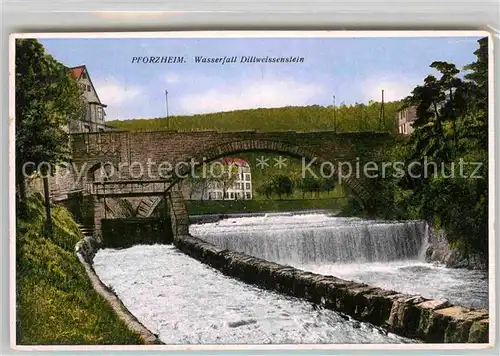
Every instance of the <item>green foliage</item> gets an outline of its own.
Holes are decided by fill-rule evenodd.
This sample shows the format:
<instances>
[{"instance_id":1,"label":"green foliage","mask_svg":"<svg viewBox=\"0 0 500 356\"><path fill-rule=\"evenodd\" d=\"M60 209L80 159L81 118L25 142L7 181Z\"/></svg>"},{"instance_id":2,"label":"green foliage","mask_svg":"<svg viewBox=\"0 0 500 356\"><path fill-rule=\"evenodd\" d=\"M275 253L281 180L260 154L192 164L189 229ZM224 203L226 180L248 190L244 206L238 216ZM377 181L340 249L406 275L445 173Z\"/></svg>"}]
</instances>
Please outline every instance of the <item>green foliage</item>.
<instances>
[{"instance_id":1,"label":"green foliage","mask_svg":"<svg viewBox=\"0 0 500 356\"><path fill-rule=\"evenodd\" d=\"M77 192L68 194L68 199L63 203L66 208L72 215L76 222L88 226L93 225L94 221L94 197L90 195L86 195L84 196L82 192Z\"/></svg>"},{"instance_id":2,"label":"green foliage","mask_svg":"<svg viewBox=\"0 0 500 356\"><path fill-rule=\"evenodd\" d=\"M256 193L261 196L265 196L267 198L265 199L270 199L274 193L275 192L274 189L273 185L265 182L258 186L257 190L256 188Z\"/></svg>"},{"instance_id":3,"label":"green foliage","mask_svg":"<svg viewBox=\"0 0 500 356\"><path fill-rule=\"evenodd\" d=\"M44 235L45 212L41 195L37 194L27 200L27 214L25 219L17 218L16 253L16 295L18 329L17 344L141 344L139 336L130 331L112 310L107 301L96 293L74 251L76 242L83 237L70 213L64 207L54 207L52 212L54 233L52 239Z\"/></svg>"},{"instance_id":4,"label":"green foliage","mask_svg":"<svg viewBox=\"0 0 500 356\"><path fill-rule=\"evenodd\" d=\"M312 176L307 176L298 181L298 186L302 192L303 196L307 193L313 194L314 193L318 194L322 189L322 181Z\"/></svg>"},{"instance_id":5,"label":"green foliage","mask_svg":"<svg viewBox=\"0 0 500 356\"><path fill-rule=\"evenodd\" d=\"M190 116L172 116L168 118L141 119L117 121L109 121L108 124L123 130L136 131L176 130L181 131L201 131L206 130L229 131L249 130L266 131L311 131L334 130L335 126L334 119L334 106L325 107L314 105L313 106L301 107L264 108L194 115ZM338 132L381 130L396 132L397 128L395 117L400 106L400 102L392 102L384 103L385 111L385 121L380 122L380 109L381 103L372 101L368 104L342 105L336 108L335 115L336 126Z\"/></svg>"},{"instance_id":6,"label":"green foliage","mask_svg":"<svg viewBox=\"0 0 500 356\"><path fill-rule=\"evenodd\" d=\"M284 156L286 166L276 167L274 164L280 155L267 152L252 151L254 152L246 152L233 156L236 158L244 158L249 164L252 176L253 196L257 199L274 199L279 196L274 183L279 175L289 177L292 182L292 190L290 193L282 192L282 195L287 195L287 199L302 199L315 197L319 199L328 198L338 198L346 196L342 185L337 185L335 179L326 179L316 178L312 175L306 174L305 179L315 182L317 188L310 190L303 185L302 170L302 161L296 158ZM269 167L262 168L257 164L261 158L268 159ZM312 165L311 169L319 178L321 175L319 165Z\"/></svg>"},{"instance_id":7,"label":"green foliage","mask_svg":"<svg viewBox=\"0 0 500 356\"><path fill-rule=\"evenodd\" d=\"M79 90L76 82L70 76L67 68L47 54L41 44L35 39L16 39L15 93L16 113L15 122L16 176L20 201L25 201L23 165L32 161L35 165L26 166L26 174L31 174L40 163L45 162L53 167L58 162L68 160L69 148L69 139L67 125L70 119L80 119L84 113Z\"/></svg>"},{"instance_id":8,"label":"green foliage","mask_svg":"<svg viewBox=\"0 0 500 356\"><path fill-rule=\"evenodd\" d=\"M392 160L404 162L407 168L414 162L411 172L413 176L407 175L396 178L390 174L388 178L378 180L378 190L375 198L369 207L363 207L374 215L389 218L424 218L445 230L449 243L461 249L466 255L475 254L487 262L488 252L488 126L487 103L488 99L487 82L488 73L487 46L487 39L481 39L476 53L477 61L465 67L469 72L465 74L463 80L459 77L460 72L453 64L444 62L434 62L430 65L440 73L440 77L428 76L422 86L417 86L405 101L406 106L417 106L417 120L413 123L414 131L407 142L392 153Z\"/></svg>"},{"instance_id":9,"label":"green foliage","mask_svg":"<svg viewBox=\"0 0 500 356\"><path fill-rule=\"evenodd\" d=\"M268 183L271 187L274 193L281 199L283 195L285 195L289 196L292 194L293 190L293 182L288 176L282 175L277 175Z\"/></svg>"}]
</instances>

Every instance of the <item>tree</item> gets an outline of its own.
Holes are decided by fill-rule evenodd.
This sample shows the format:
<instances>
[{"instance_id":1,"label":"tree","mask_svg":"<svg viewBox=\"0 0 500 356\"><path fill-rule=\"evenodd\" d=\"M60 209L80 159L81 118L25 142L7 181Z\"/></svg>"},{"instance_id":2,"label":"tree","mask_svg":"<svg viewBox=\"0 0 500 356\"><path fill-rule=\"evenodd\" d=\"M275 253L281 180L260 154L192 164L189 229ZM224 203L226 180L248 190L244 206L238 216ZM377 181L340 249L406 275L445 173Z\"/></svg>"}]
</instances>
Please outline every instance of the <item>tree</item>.
<instances>
[{"instance_id":1,"label":"tree","mask_svg":"<svg viewBox=\"0 0 500 356\"><path fill-rule=\"evenodd\" d=\"M16 180L17 197L22 213L26 197L25 178L36 171L38 167L42 167L43 175L54 171L55 166L58 162L67 161L69 157L69 138L67 130L70 119L80 119L83 114L83 107L79 90L77 84L70 76L67 68L45 52L44 47L35 39L16 39L15 97L15 105L16 115L15 120ZM32 161L33 165L24 167L24 164ZM46 165L41 166L44 161Z\"/></svg>"},{"instance_id":2,"label":"tree","mask_svg":"<svg viewBox=\"0 0 500 356\"><path fill-rule=\"evenodd\" d=\"M328 195L334 190L336 183L335 185L335 180L331 178L324 178L321 182L321 189L322 191L326 191L328 194Z\"/></svg>"},{"instance_id":3,"label":"tree","mask_svg":"<svg viewBox=\"0 0 500 356\"><path fill-rule=\"evenodd\" d=\"M315 193L317 194L321 191L322 187L322 182L317 178L311 176L307 176L300 180L299 184L299 188L302 192L302 197L305 198L305 193L310 193L312 198L314 192Z\"/></svg>"},{"instance_id":4,"label":"tree","mask_svg":"<svg viewBox=\"0 0 500 356\"><path fill-rule=\"evenodd\" d=\"M182 181L182 185L187 187L188 191L189 199L193 199L193 196L196 194L200 196L200 200L204 200L204 195L208 188L212 187L212 185L216 183L209 178L201 176L194 177L189 175L185 180Z\"/></svg>"},{"instance_id":5,"label":"tree","mask_svg":"<svg viewBox=\"0 0 500 356\"><path fill-rule=\"evenodd\" d=\"M282 175L278 175L273 178L271 182L274 191L278 196L280 200L282 196L283 195L291 195L293 191L293 182L291 178L287 176Z\"/></svg>"},{"instance_id":6,"label":"tree","mask_svg":"<svg viewBox=\"0 0 500 356\"><path fill-rule=\"evenodd\" d=\"M441 61L436 61L431 64L431 68L438 70L442 75L439 81L440 90L442 91L446 100L441 110L445 119L450 120L452 124L453 136L453 150L456 151L457 147L457 140L456 125L457 117L461 115L463 107L460 102L456 100L460 95L463 82L456 76L460 72L454 64Z\"/></svg>"},{"instance_id":7,"label":"tree","mask_svg":"<svg viewBox=\"0 0 500 356\"><path fill-rule=\"evenodd\" d=\"M257 188L256 191L259 195L263 195L268 199L270 198L274 191L273 187L270 182L266 182Z\"/></svg>"},{"instance_id":8,"label":"tree","mask_svg":"<svg viewBox=\"0 0 500 356\"><path fill-rule=\"evenodd\" d=\"M464 75L471 91L473 99L472 103L475 107L475 114L473 118L471 118L472 123L467 133L467 137L478 140L482 148L487 149L488 147L488 37L478 39L479 47L474 53L477 57L476 61L465 66L464 69L470 72Z\"/></svg>"},{"instance_id":9,"label":"tree","mask_svg":"<svg viewBox=\"0 0 500 356\"><path fill-rule=\"evenodd\" d=\"M437 61L430 65L441 74L439 78L430 75L424 80L424 84L416 87L405 101L407 105L415 105L417 109L417 119L414 123L415 130L412 134L405 149L407 153L404 159L407 167L413 162L420 161L421 167L414 169L413 174L420 174L419 178L405 178L396 185L391 181L386 182L388 201L400 200L410 218L423 218L446 231L448 242L463 251L466 256L473 254L481 256L487 262L488 249L488 161L487 140L488 136L487 105L488 100L487 79L487 39L481 39L476 53L477 61L464 67L468 72L462 81L458 76L460 72L454 64ZM436 164L437 169L425 176L425 160ZM463 173L458 173L460 161L467 163ZM471 171L481 164L479 172ZM401 211L395 206L394 211ZM397 192L402 188L404 192Z\"/></svg>"},{"instance_id":10,"label":"tree","mask_svg":"<svg viewBox=\"0 0 500 356\"><path fill-rule=\"evenodd\" d=\"M231 163L230 164L226 164L217 169L215 175L216 177L211 178L212 183L222 187L223 200L225 201L226 193L234 184L238 178L240 171L239 167L235 164Z\"/></svg>"}]
</instances>

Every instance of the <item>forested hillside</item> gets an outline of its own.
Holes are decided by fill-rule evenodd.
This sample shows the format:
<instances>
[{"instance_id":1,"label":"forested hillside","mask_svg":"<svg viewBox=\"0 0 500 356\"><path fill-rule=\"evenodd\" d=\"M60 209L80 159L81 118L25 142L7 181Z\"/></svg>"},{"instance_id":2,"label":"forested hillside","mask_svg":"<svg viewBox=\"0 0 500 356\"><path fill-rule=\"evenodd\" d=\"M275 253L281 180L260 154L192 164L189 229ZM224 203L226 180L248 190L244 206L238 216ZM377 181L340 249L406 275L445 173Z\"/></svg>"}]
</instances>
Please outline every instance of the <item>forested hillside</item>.
<instances>
[{"instance_id":1,"label":"forested hillside","mask_svg":"<svg viewBox=\"0 0 500 356\"><path fill-rule=\"evenodd\" d=\"M331 106L325 107L316 105L304 107L263 108L248 110L242 110L186 116L174 116L148 119L118 120L108 122L109 125L123 130L135 131L166 130L193 131L207 130L228 131L250 130L267 131L285 131L290 130L301 131L334 130L336 125L336 129L341 132L350 131L385 130L393 132L397 131L396 112L401 107L401 102L392 102L384 103L384 120L381 122L381 102L371 102L367 104L342 105L335 108Z\"/></svg>"}]
</instances>

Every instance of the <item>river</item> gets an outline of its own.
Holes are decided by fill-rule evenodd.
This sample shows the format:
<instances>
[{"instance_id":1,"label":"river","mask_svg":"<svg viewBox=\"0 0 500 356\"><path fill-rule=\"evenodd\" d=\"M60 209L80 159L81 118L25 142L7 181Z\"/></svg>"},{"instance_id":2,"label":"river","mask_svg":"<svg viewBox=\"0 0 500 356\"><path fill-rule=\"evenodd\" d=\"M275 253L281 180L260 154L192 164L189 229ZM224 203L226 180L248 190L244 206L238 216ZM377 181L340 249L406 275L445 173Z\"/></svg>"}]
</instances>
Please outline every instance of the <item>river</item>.
<instances>
[{"instance_id":1,"label":"river","mask_svg":"<svg viewBox=\"0 0 500 356\"><path fill-rule=\"evenodd\" d=\"M463 269L450 269L440 265L427 263L424 258L427 241L427 228L424 221L390 222L337 217L326 214L302 214L296 215L285 213L254 217L231 218L213 223L190 225L190 233L220 247L242 252L271 261L289 265L305 270L370 284L386 289L405 293L422 295L427 298L446 299L454 304L477 308L488 308L488 281L486 272Z\"/></svg>"},{"instance_id":2,"label":"river","mask_svg":"<svg viewBox=\"0 0 500 356\"><path fill-rule=\"evenodd\" d=\"M387 343L409 343L414 341L386 332L369 324L358 322L332 311L315 307L310 303L261 289L231 278L185 255L172 246L165 245L138 246L120 250L104 249L99 251L94 258L94 269L103 282L114 290L128 309L151 331L158 334L165 344L284 344Z\"/></svg>"},{"instance_id":3,"label":"river","mask_svg":"<svg viewBox=\"0 0 500 356\"><path fill-rule=\"evenodd\" d=\"M316 307L309 303L252 286L223 275L217 271L181 253L172 245L138 246L120 250L105 249L98 252L94 260L94 267L101 280L113 289L131 312L148 328L159 335L160 339L167 344L215 344L378 343L407 343L415 341L397 336L366 323L358 322L332 311ZM421 221L399 222L372 221L353 218L340 218L323 214L269 214L265 216L232 218L212 223L190 225L190 233L223 248L228 248L309 271L372 284L383 288L440 299L446 298L453 303L468 306L487 308L488 283L485 275L480 272L459 269L454 270L426 263L423 258L426 241L426 225Z\"/></svg>"}]
</instances>

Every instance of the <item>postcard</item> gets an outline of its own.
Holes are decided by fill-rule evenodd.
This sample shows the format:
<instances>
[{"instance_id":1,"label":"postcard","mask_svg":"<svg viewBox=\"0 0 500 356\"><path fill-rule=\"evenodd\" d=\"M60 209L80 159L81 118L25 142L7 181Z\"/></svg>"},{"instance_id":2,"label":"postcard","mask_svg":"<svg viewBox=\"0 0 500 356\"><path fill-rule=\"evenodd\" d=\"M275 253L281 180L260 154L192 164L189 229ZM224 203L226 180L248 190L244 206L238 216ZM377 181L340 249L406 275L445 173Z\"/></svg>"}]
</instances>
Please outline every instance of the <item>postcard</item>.
<instances>
[{"instance_id":1,"label":"postcard","mask_svg":"<svg viewBox=\"0 0 500 356\"><path fill-rule=\"evenodd\" d=\"M487 348L494 344L495 311L493 225L493 119L492 40L487 32L265 32L41 33L11 35L11 126L11 347L28 350L91 349L123 350L264 349L377 349Z\"/></svg>"}]
</instances>

